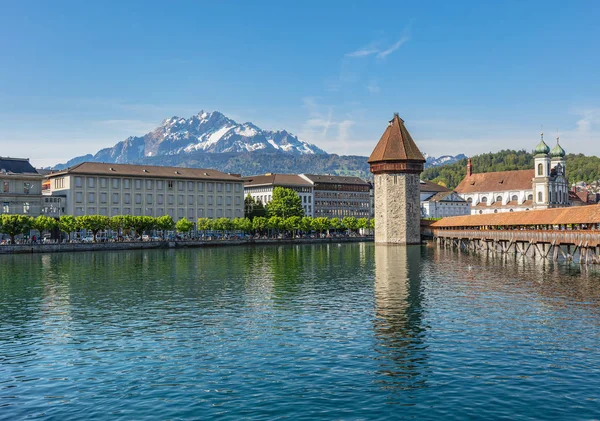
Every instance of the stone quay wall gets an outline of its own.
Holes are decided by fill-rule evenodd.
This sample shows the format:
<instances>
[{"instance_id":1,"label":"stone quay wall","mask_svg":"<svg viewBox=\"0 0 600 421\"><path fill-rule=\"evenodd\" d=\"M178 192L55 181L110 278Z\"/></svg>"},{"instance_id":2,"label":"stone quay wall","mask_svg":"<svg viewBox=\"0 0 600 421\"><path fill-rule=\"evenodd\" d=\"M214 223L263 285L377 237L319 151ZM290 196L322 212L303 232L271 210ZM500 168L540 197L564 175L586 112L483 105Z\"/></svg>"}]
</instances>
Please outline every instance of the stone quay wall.
<instances>
[{"instance_id":1,"label":"stone quay wall","mask_svg":"<svg viewBox=\"0 0 600 421\"><path fill-rule=\"evenodd\" d=\"M0 255L7 254L40 253L71 252L102 251L136 250L143 249L176 248L209 247L237 246L250 245L308 244L319 243L340 243L373 242L373 236L366 236L364 237L344 237L322 238L274 239L199 240L177 241L123 242L94 243L35 244L4 245L0 246Z\"/></svg>"}]
</instances>

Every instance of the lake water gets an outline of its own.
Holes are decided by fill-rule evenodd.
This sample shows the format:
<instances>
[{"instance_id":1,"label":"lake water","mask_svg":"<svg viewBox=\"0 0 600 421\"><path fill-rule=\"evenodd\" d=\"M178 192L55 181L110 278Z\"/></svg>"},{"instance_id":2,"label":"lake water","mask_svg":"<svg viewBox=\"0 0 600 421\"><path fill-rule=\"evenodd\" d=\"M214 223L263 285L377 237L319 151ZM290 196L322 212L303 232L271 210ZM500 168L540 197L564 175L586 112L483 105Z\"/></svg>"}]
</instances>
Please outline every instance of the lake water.
<instances>
[{"instance_id":1,"label":"lake water","mask_svg":"<svg viewBox=\"0 0 600 421\"><path fill-rule=\"evenodd\" d=\"M578 266L557 266L524 260L507 260L470 255L426 246L392 247L357 244L213 248L201 249L0 256L0 419L100 420L181 419L337 419L600 419L600 306L600 274Z\"/></svg>"}]
</instances>

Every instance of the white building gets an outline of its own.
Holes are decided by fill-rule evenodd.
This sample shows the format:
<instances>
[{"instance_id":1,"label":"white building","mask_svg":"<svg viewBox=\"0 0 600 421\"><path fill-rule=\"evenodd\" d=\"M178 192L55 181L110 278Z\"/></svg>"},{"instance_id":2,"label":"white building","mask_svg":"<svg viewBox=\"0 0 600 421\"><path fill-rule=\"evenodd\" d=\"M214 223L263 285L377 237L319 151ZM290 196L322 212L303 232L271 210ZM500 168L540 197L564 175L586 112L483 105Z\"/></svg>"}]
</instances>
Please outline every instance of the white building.
<instances>
[{"instance_id":1,"label":"white building","mask_svg":"<svg viewBox=\"0 0 600 421\"><path fill-rule=\"evenodd\" d=\"M570 206L568 184L566 177L565 152L557 141L556 146L551 150L543 140L544 135L534 151L534 169L481 173L473 173L470 158L467 165L467 175L455 189L460 196L471 204L471 214L479 214L522 211Z\"/></svg>"},{"instance_id":2,"label":"white building","mask_svg":"<svg viewBox=\"0 0 600 421\"><path fill-rule=\"evenodd\" d=\"M0 157L0 214L21 214L36 217L42 213L42 182L43 176L30 164L28 159L16 158Z\"/></svg>"},{"instance_id":3,"label":"white building","mask_svg":"<svg viewBox=\"0 0 600 421\"><path fill-rule=\"evenodd\" d=\"M420 180L420 196L421 218L441 218L449 216L469 215L471 212L470 203L460 197L457 193L437 184L424 180Z\"/></svg>"},{"instance_id":4,"label":"white building","mask_svg":"<svg viewBox=\"0 0 600 421\"><path fill-rule=\"evenodd\" d=\"M119 215L152 216L157 217L169 214L175 221L184 218L193 221L200 217L217 218L225 218L244 217L243 180L239 177L208 169L98 163L86 162L67 169L46 175L51 184L45 192L57 197L64 197L64 213L76 216L96 214L111 216Z\"/></svg>"},{"instance_id":5,"label":"white building","mask_svg":"<svg viewBox=\"0 0 600 421\"><path fill-rule=\"evenodd\" d=\"M289 188L297 192L301 199L305 215L313 217L333 217L342 218L348 216L353 216L357 218L371 218L371 185L358 177L348 176L320 175L308 174L278 174L268 173L263 175L243 177L245 193L266 206L272 199L273 189L278 186Z\"/></svg>"},{"instance_id":6,"label":"white building","mask_svg":"<svg viewBox=\"0 0 600 421\"><path fill-rule=\"evenodd\" d=\"M305 216L314 216L314 199L313 186L311 182L298 175L292 174L282 174L266 173L268 174L245 177L241 178L244 182L244 194L249 195L254 199L266 206L272 200L273 190L276 187L284 187L294 190L300 196Z\"/></svg>"}]
</instances>

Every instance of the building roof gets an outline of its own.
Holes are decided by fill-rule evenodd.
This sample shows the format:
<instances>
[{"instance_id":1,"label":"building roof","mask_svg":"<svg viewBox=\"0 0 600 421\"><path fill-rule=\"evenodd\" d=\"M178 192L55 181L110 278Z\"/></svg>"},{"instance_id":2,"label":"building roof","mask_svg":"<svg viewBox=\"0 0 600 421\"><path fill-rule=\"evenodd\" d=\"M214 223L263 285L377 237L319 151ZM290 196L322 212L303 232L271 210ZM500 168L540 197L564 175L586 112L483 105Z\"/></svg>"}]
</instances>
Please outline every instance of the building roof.
<instances>
[{"instance_id":1,"label":"building roof","mask_svg":"<svg viewBox=\"0 0 600 421\"><path fill-rule=\"evenodd\" d=\"M228 181L242 181L241 178L215 170L209 169L157 166L103 163L89 162L85 162L69 168L50 174L46 177L54 177L69 174L96 175L119 176L134 176L181 179L198 179Z\"/></svg>"},{"instance_id":2,"label":"building roof","mask_svg":"<svg viewBox=\"0 0 600 421\"><path fill-rule=\"evenodd\" d=\"M453 197L455 198L452 197L454 193L453 191L443 191L435 194L429 198L428 197L427 201L440 202L462 202L466 203L466 201L459 196L457 195Z\"/></svg>"},{"instance_id":3,"label":"building roof","mask_svg":"<svg viewBox=\"0 0 600 421\"><path fill-rule=\"evenodd\" d=\"M459 194L472 193L481 193L507 191L532 190L532 180L534 177L534 169L527 169L525 170L520 170L480 173L475 173L470 176L466 176L455 189Z\"/></svg>"},{"instance_id":4,"label":"building roof","mask_svg":"<svg viewBox=\"0 0 600 421\"><path fill-rule=\"evenodd\" d=\"M269 185L278 186L312 186L312 183L298 175L294 174L266 174L262 175L258 175L245 177L242 177L245 186L249 187Z\"/></svg>"},{"instance_id":5,"label":"building roof","mask_svg":"<svg viewBox=\"0 0 600 421\"><path fill-rule=\"evenodd\" d=\"M451 190L441 185L432 182L427 180L420 180L420 191L423 192L450 192Z\"/></svg>"},{"instance_id":6,"label":"building roof","mask_svg":"<svg viewBox=\"0 0 600 421\"><path fill-rule=\"evenodd\" d=\"M31 165L28 159L18 158L0 157L0 173L5 174L28 174L39 175L38 171Z\"/></svg>"},{"instance_id":7,"label":"building roof","mask_svg":"<svg viewBox=\"0 0 600 421\"><path fill-rule=\"evenodd\" d=\"M566 153L564 149L560 146L559 142L559 138L557 138L557 142L550 152L550 156L553 158L561 158L565 157Z\"/></svg>"},{"instance_id":8,"label":"building roof","mask_svg":"<svg viewBox=\"0 0 600 421\"><path fill-rule=\"evenodd\" d=\"M432 228L453 227L496 226L550 225L590 223L600 223L600 206L579 206L577 207L571 207L517 212L459 216L444 218L432 224Z\"/></svg>"},{"instance_id":9,"label":"building roof","mask_svg":"<svg viewBox=\"0 0 600 421\"><path fill-rule=\"evenodd\" d=\"M403 120L396 114L395 114L369 158L367 163L374 163L384 161L405 161L409 160L425 162L425 159L419 150L405 126Z\"/></svg>"},{"instance_id":10,"label":"building roof","mask_svg":"<svg viewBox=\"0 0 600 421\"><path fill-rule=\"evenodd\" d=\"M302 177L308 180L313 183L317 183L340 184L369 185L369 183L359 177L349 176L322 175L308 174L301 174Z\"/></svg>"},{"instance_id":11,"label":"building roof","mask_svg":"<svg viewBox=\"0 0 600 421\"><path fill-rule=\"evenodd\" d=\"M541 133L541 140L539 144L538 144L533 152L537 155L547 155L550 151L550 147L544 142L543 137L543 133Z\"/></svg>"}]
</instances>

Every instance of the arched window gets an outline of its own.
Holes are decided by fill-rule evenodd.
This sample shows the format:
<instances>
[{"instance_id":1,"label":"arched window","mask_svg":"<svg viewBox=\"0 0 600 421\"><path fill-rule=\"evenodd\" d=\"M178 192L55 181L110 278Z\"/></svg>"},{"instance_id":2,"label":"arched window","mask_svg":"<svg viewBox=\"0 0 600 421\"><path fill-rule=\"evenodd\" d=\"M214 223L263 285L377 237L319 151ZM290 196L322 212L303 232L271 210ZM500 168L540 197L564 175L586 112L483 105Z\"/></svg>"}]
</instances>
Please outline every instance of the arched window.
<instances>
[{"instance_id":1,"label":"arched window","mask_svg":"<svg viewBox=\"0 0 600 421\"><path fill-rule=\"evenodd\" d=\"M509 212L513 212L513 209L510 209Z\"/></svg>"},{"instance_id":2,"label":"arched window","mask_svg":"<svg viewBox=\"0 0 600 421\"><path fill-rule=\"evenodd\" d=\"M473 202L473 198L469 197L467 200L467 202L472 203Z\"/></svg>"},{"instance_id":3,"label":"arched window","mask_svg":"<svg viewBox=\"0 0 600 421\"><path fill-rule=\"evenodd\" d=\"M543 174L543 167L542 163L539 163L538 166L538 176L542 176Z\"/></svg>"},{"instance_id":4,"label":"arched window","mask_svg":"<svg viewBox=\"0 0 600 421\"><path fill-rule=\"evenodd\" d=\"M533 195L531 194L527 196L527 200L528 200L532 201L533 199Z\"/></svg>"},{"instance_id":5,"label":"arched window","mask_svg":"<svg viewBox=\"0 0 600 421\"><path fill-rule=\"evenodd\" d=\"M543 196L542 192L538 192L538 202L541 202L539 203L543 202Z\"/></svg>"},{"instance_id":6,"label":"arched window","mask_svg":"<svg viewBox=\"0 0 600 421\"><path fill-rule=\"evenodd\" d=\"M513 195L511 198L511 201L518 201L518 197L517 195Z\"/></svg>"},{"instance_id":7,"label":"arched window","mask_svg":"<svg viewBox=\"0 0 600 421\"><path fill-rule=\"evenodd\" d=\"M494 213L497 213L499 211L496 209L495 208Z\"/></svg>"},{"instance_id":8,"label":"arched window","mask_svg":"<svg viewBox=\"0 0 600 421\"><path fill-rule=\"evenodd\" d=\"M481 200L482 203L487 203L487 197L482 197Z\"/></svg>"},{"instance_id":9,"label":"arched window","mask_svg":"<svg viewBox=\"0 0 600 421\"><path fill-rule=\"evenodd\" d=\"M502 202L502 196L497 196L496 199L497 202Z\"/></svg>"}]
</instances>

